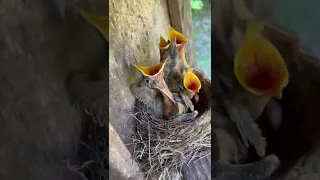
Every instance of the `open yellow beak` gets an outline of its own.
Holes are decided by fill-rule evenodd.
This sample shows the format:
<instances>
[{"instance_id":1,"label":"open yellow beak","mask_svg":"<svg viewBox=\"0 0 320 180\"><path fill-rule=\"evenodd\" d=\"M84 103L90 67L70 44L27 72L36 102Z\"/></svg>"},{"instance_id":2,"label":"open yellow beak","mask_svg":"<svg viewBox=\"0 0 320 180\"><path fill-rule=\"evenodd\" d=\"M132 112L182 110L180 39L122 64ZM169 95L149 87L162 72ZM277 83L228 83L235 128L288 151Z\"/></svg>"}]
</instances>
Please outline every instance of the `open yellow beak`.
<instances>
[{"instance_id":1,"label":"open yellow beak","mask_svg":"<svg viewBox=\"0 0 320 180\"><path fill-rule=\"evenodd\" d=\"M161 35L160 38L159 46L160 52L160 57L162 57L164 50L169 48L170 44L170 42L165 40Z\"/></svg>"},{"instance_id":2,"label":"open yellow beak","mask_svg":"<svg viewBox=\"0 0 320 180\"><path fill-rule=\"evenodd\" d=\"M167 49L170 45L170 43L165 40L161 35L160 37L159 48L162 49Z\"/></svg>"},{"instance_id":3,"label":"open yellow beak","mask_svg":"<svg viewBox=\"0 0 320 180\"><path fill-rule=\"evenodd\" d=\"M187 72L183 80L184 87L190 92L199 92L199 91L201 88L201 82L197 76L193 73L193 69L191 67Z\"/></svg>"},{"instance_id":4,"label":"open yellow beak","mask_svg":"<svg viewBox=\"0 0 320 180\"><path fill-rule=\"evenodd\" d=\"M108 41L109 27L109 18L106 16L101 16L101 17L96 15L90 14L84 11L85 10L80 10L80 14L91 24L95 26L102 34L107 41Z\"/></svg>"},{"instance_id":5,"label":"open yellow beak","mask_svg":"<svg viewBox=\"0 0 320 180\"><path fill-rule=\"evenodd\" d=\"M147 66L142 66L134 65L143 75L149 77L154 83L152 84L153 88L157 88L158 89L171 100L175 103L173 96L168 87L164 79L164 75L163 70L164 66L167 61L168 60L165 60L159 64L156 65L151 67Z\"/></svg>"},{"instance_id":6,"label":"open yellow beak","mask_svg":"<svg viewBox=\"0 0 320 180\"><path fill-rule=\"evenodd\" d=\"M177 46L183 45L184 44L188 41L186 37L182 34L174 29L170 26L169 27L169 33L168 40L171 42L175 37L176 39Z\"/></svg>"},{"instance_id":7,"label":"open yellow beak","mask_svg":"<svg viewBox=\"0 0 320 180\"><path fill-rule=\"evenodd\" d=\"M156 65L151 67L149 66L142 66L134 65L143 75L149 77L153 77L157 76L161 71L162 73L165 64L167 60L165 60L159 64Z\"/></svg>"},{"instance_id":8,"label":"open yellow beak","mask_svg":"<svg viewBox=\"0 0 320 180\"><path fill-rule=\"evenodd\" d=\"M164 79L164 74L162 70L156 77L155 75L155 88L159 89L162 93L168 97L175 105L176 103L171 92L168 87Z\"/></svg>"},{"instance_id":9,"label":"open yellow beak","mask_svg":"<svg viewBox=\"0 0 320 180\"><path fill-rule=\"evenodd\" d=\"M237 79L242 86L248 91L257 95L268 94L277 98L281 99L282 95L282 89L287 86L289 79L289 74L285 63L283 58L277 48L265 39L258 35L247 35L242 45L239 49L235 56L234 63L234 72Z\"/></svg>"},{"instance_id":10,"label":"open yellow beak","mask_svg":"<svg viewBox=\"0 0 320 180\"><path fill-rule=\"evenodd\" d=\"M169 27L169 34L168 39L170 42L174 40L174 38L176 38L176 42L180 56L179 56L182 61L185 68L190 68L190 67L186 59L185 54L185 50L184 45L188 40L183 34L177 31L170 26Z\"/></svg>"}]
</instances>

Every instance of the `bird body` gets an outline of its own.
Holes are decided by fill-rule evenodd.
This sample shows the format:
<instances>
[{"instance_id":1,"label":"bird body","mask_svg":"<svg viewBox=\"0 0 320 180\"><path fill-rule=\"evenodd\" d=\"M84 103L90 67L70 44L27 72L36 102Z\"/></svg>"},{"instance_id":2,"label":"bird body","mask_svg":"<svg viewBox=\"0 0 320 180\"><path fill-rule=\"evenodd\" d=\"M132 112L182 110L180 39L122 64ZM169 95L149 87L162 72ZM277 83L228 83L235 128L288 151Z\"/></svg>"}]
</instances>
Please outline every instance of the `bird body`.
<instances>
[{"instance_id":1,"label":"bird body","mask_svg":"<svg viewBox=\"0 0 320 180\"><path fill-rule=\"evenodd\" d=\"M192 102L188 95L188 91L185 89L184 88L181 77L179 74L175 73L170 73L170 75L167 79L167 81L166 81L169 87L170 91L174 93L176 98L179 98L184 106L185 110L183 111L186 112L189 107L191 111L194 111L194 107Z\"/></svg>"},{"instance_id":2,"label":"bird body","mask_svg":"<svg viewBox=\"0 0 320 180\"><path fill-rule=\"evenodd\" d=\"M136 92L139 91L145 91L146 88L152 89L156 89L160 90L163 94L163 101L164 105L163 112L163 116L167 118L167 119L175 117L182 114L187 113L188 107L193 111L194 109L191 101L187 102L185 97L182 93L181 88L178 82L182 82L182 78L177 74L175 74L177 79L167 78L167 81L164 80L164 69L167 59L156 66L151 67L143 66L139 66L135 65L135 67L144 75L140 84L140 88L133 90L138 95L138 99L144 96L150 96L145 92ZM151 98L146 97L146 99L151 99ZM146 102L150 102L147 100L143 101ZM175 73L169 72L173 75Z\"/></svg>"},{"instance_id":3,"label":"bird body","mask_svg":"<svg viewBox=\"0 0 320 180\"><path fill-rule=\"evenodd\" d=\"M187 113L187 108L183 103L183 101L177 94L173 93L173 96L177 104L178 105L171 104L170 103L168 108L168 102L164 102L167 100L165 95L164 97L161 93L155 89L151 88L147 85L146 85L144 81L141 81L139 85L132 85L130 88L131 91L135 96L139 102L143 103L145 107L149 110L149 113L153 113L158 117L165 117L167 113L167 117L165 118L172 120L187 121L191 119L194 119L198 113L197 111L194 111L190 113ZM169 103L172 102L169 99ZM169 110L170 110L170 112L165 112Z\"/></svg>"},{"instance_id":4,"label":"bird body","mask_svg":"<svg viewBox=\"0 0 320 180\"><path fill-rule=\"evenodd\" d=\"M161 62L165 60L167 60L167 62L164 68L165 78L166 79L168 75L171 71L176 71L180 72L179 61L179 52L176 45L176 38L174 38L170 43L170 44L167 49L164 49L163 52L162 56L160 60Z\"/></svg>"},{"instance_id":5,"label":"bird body","mask_svg":"<svg viewBox=\"0 0 320 180\"><path fill-rule=\"evenodd\" d=\"M149 87L142 81L138 86L136 85L131 85L130 89L131 91L139 102L143 103L146 108L147 106L147 110L154 113L157 117L162 117L164 112L164 105L163 98L160 92L155 89L153 89Z\"/></svg>"}]
</instances>

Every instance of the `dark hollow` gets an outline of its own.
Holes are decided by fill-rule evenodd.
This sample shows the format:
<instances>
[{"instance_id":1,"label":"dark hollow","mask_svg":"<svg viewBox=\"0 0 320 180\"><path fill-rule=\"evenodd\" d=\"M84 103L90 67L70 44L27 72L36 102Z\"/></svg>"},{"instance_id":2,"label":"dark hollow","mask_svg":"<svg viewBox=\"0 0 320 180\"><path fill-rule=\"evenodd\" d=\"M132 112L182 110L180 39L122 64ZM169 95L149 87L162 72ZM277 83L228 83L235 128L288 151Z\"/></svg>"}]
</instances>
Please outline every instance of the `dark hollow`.
<instances>
[{"instance_id":1,"label":"dark hollow","mask_svg":"<svg viewBox=\"0 0 320 180\"><path fill-rule=\"evenodd\" d=\"M301 99L299 91L292 85L290 83L284 91L283 99L279 102L282 107L282 124L279 130L273 130L271 127L270 122L264 113L258 121L259 125L263 132L263 134L266 138L268 143L267 154L275 154L279 157L281 164L280 168L278 170L274 175L276 177L282 176L288 172L295 164L302 157L307 154L311 152L314 147L316 143L314 140L315 135L312 126L314 125L308 121L308 116L305 104L305 102ZM294 102L292 102L293 96L294 98Z\"/></svg>"}]
</instances>

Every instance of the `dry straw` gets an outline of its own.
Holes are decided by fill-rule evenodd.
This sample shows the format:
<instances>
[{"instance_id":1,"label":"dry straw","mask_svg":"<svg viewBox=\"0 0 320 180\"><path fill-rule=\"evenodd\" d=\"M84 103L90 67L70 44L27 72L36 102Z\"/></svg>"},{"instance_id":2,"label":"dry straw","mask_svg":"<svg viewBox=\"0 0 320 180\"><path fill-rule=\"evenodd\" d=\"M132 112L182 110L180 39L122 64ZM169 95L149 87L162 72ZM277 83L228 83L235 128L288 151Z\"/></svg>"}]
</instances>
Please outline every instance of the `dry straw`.
<instances>
[{"instance_id":1,"label":"dry straw","mask_svg":"<svg viewBox=\"0 0 320 180\"><path fill-rule=\"evenodd\" d=\"M151 179L177 179L181 175L181 171L183 164L187 164L196 158L200 158L211 153L211 111L209 107L204 112L200 112L200 115L193 120L185 122L169 120L165 120L160 117L156 117L150 108L139 100L136 104L134 114L132 114L136 121L136 134L133 138L134 150L133 156L140 166L142 171L145 173L145 178L150 180ZM202 91L202 101L210 102L210 96L204 96Z\"/></svg>"}]
</instances>

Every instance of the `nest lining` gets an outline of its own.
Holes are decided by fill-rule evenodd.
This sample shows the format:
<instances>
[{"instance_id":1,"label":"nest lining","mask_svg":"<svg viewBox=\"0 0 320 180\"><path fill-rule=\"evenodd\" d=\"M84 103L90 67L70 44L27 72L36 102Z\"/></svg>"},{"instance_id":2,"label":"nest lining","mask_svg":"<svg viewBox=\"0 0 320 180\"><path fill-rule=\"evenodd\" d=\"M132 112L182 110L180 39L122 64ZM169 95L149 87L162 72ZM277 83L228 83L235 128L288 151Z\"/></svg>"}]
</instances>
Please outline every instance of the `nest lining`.
<instances>
[{"instance_id":1,"label":"nest lining","mask_svg":"<svg viewBox=\"0 0 320 180\"><path fill-rule=\"evenodd\" d=\"M145 174L145 179L180 179L182 166L184 163L188 164L191 160L209 155L211 152L211 125L210 118L204 118L198 117L192 122L177 122L170 120L164 120L163 118L155 116L153 112L142 102L137 102L135 108L135 113L131 115L136 119L136 134L133 138L134 150L133 156Z\"/></svg>"}]
</instances>

